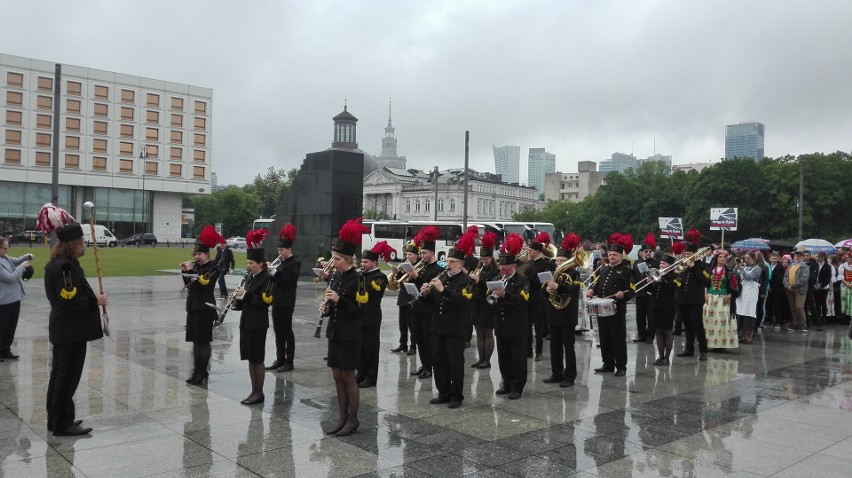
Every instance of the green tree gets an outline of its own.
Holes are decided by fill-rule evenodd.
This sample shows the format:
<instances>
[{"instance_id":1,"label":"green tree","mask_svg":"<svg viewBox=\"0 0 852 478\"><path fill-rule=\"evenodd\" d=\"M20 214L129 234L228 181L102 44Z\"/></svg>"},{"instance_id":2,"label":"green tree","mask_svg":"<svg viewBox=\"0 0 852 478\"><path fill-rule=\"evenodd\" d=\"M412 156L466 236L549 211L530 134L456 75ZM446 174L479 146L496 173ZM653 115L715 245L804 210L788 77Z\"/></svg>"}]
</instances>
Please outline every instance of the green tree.
<instances>
[{"instance_id":1,"label":"green tree","mask_svg":"<svg viewBox=\"0 0 852 478\"><path fill-rule=\"evenodd\" d=\"M193 232L195 236L207 224L222 223L222 236L227 237L236 235L243 236L250 228L252 223L256 218L260 202L257 196L235 186L230 186L223 190L215 192L208 196L197 196L192 199L192 205L195 210L195 224Z\"/></svg>"},{"instance_id":2,"label":"green tree","mask_svg":"<svg viewBox=\"0 0 852 478\"><path fill-rule=\"evenodd\" d=\"M387 213L374 210L368 210L364 212L364 219L383 220L387 220L391 219Z\"/></svg>"},{"instance_id":3,"label":"green tree","mask_svg":"<svg viewBox=\"0 0 852 478\"><path fill-rule=\"evenodd\" d=\"M295 168L288 171L284 169L276 169L270 166L265 175L258 174L251 185L247 185L244 189L245 191L256 195L259 199L259 209L256 214L260 217L271 217L277 213L278 209L298 172Z\"/></svg>"}]
</instances>

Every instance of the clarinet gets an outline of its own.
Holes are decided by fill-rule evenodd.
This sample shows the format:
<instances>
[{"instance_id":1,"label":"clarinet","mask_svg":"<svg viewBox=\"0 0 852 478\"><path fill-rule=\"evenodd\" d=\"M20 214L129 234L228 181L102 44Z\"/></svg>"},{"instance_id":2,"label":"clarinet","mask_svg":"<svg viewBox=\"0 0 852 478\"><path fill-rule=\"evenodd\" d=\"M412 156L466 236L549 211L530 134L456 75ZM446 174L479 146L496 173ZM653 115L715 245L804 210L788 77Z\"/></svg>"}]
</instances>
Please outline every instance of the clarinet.
<instances>
[{"instance_id":1,"label":"clarinet","mask_svg":"<svg viewBox=\"0 0 852 478\"><path fill-rule=\"evenodd\" d=\"M328 305L329 299L324 297L320 305L320 316L316 328L314 336L316 338L320 338L324 317L330 314L324 313L325 307ZM335 278L337 270L333 268L328 284L326 291L332 290L331 286Z\"/></svg>"},{"instance_id":2,"label":"clarinet","mask_svg":"<svg viewBox=\"0 0 852 478\"><path fill-rule=\"evenodd\" d=\"M227 304L222 313L222 314L214 324L214 327L218 327L222 325L227 314L232 307L235 299L236 291L235 289L234 293L229 296ZM245 274L238 287L243 287L249 274L248 268Z\"/></svg>"}]
</instances>

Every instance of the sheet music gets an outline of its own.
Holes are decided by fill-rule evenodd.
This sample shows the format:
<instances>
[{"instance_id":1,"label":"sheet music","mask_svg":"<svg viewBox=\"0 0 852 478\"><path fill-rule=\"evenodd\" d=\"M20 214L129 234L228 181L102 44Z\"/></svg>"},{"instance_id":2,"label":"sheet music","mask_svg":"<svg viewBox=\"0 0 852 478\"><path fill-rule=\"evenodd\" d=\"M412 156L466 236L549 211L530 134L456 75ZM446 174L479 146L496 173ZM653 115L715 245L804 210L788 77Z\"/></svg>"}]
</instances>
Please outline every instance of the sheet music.
<instances>
[{"instance_id":1,"label":"sheet music","mask_svg":"<svg viewBox=\"0 0 852 478\"><path fill-rule=\"evenodd\" d=\"M551 272L549 271L545 271L537 274L538 280L543 284L548 282L553 281L553 276Z\"/></svg>"},{"instance_id":2,"label":"sheet music","mask_svg":"<svg viewBox=\"0 0 852 478\"><path fill-rule=\"evenodd\" d=\"M420 294L417 288L414 284L407 282L403 284L407 293L412 296L416 296Z\"/></svg>"},{"instance_id":3,"label":"sheet music","mask_svg":"<svg viewBox=\"0 0 852 478\"><path fill-rule=\"evenodd\" d=\"M414 269L413 265L409 262L407 261L403 261L405 262L400 263L398 267L400 269L406 273L410 273L414 271Z\"/></svg>"},{"instance_id":4,"label":"sheet music","mask_svg":"<svg viewBox=\"0 0 852 478\"><path fill-rule=\"evenodd\" d=\"M502 280L498 280L494 281L490 281L486 282L487 289L488 293L496 290L504 290L505 288L504 284L503 284Z\"/></svg>"},{"instance_id":5,"label":"sheet music","mask_svg":"<svg viewBox=\"0 0 852 478\"><path fill-rule=\"evenodd\" d=\"M312 272L313 271L315 275L319 276L322 274L323 270L324 269L318 268L312 268Z\"/></svg>"},{"instance_id":6,"label":"sheet music","mask_svg":"<svg viewBox=\"0 0 852 478\"><path fill-rule=\"evenodd\" d=\"M640 273L643 274L647 273L648 269L648 267L647 263L643 262L638 262L637 264L637 268Z\"/></svg>"}]
</instances>

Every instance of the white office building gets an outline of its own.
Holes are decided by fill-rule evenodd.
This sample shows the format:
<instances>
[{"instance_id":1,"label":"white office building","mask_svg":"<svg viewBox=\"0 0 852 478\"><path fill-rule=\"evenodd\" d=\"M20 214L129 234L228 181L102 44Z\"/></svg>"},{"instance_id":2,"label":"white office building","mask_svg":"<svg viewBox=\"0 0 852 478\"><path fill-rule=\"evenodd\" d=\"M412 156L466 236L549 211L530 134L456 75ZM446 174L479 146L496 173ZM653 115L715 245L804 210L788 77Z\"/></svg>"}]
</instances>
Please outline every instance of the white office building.
<instances>
[{"instance_id":1,"label":"white office building","mask_svg":"<svg viewBox=\"0 0 852 478\"><path fill-rule=\"evenodd\" d=\"M492 145L493 149L495 164L495 173L501 176L501 180L506 183L513 183L518 184L520 181L519 177L520 159L520 146L503 146L499 147Z\"/></svg>"}]
</instances>

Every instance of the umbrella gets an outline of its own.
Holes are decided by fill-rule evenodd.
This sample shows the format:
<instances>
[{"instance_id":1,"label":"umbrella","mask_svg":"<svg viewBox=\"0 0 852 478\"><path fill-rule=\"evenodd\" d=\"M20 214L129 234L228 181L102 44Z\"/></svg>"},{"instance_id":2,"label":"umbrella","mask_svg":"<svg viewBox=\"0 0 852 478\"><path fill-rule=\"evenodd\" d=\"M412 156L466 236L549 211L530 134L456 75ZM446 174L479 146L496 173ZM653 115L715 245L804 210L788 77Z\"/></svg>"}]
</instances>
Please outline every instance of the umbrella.
<instances>
[{"instance_id":1,"label":"umbrella","mask_svg":"<svg viewBox=\"0 0 852 478\"><path fill-rule=\"evenodd\" d=\"M837 248L852 248L852 238L838 242L835 246Z\"/></svg>"},{"instance_id":2,"label":"umbrella","mask_svg":"<svg viewBox=\"0 0 852 478\"><path fill-rule=\"evenodd\" d=\"M760 251L765 250L769 250L771 249L766 240L753 238L734 242L731 246L732 250L737 250L752 251L756 250Z\"/></svg>"},{"instance_id":3,"label":"umbrella","mask_svg":"<svg viewBox=\"0 0 852 478\"><path fill-rule=\"evenodd\" d=\"M795 245L795 249L803 248L812 253L824 252L829 254L837 252L836 247L829 242L825 240L821 239L807 239L802 241L801 241Z\"/></svg>"},{"instance_id":4,"label":"umbrella","mask_svg":"<svg viewBox=\"0 0 852 478\"><path fill-rule=\"evenodd\" d=\"M772 240L767 243L774 250L790 250L794 248L794 243L786 241L780 240Z\"/></svg>"}]
</instances>

